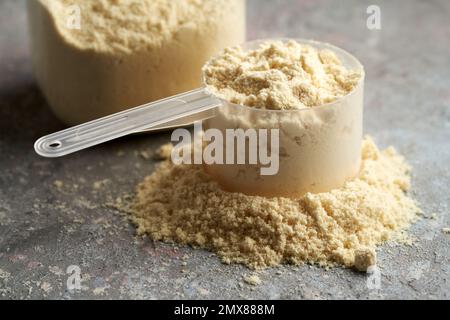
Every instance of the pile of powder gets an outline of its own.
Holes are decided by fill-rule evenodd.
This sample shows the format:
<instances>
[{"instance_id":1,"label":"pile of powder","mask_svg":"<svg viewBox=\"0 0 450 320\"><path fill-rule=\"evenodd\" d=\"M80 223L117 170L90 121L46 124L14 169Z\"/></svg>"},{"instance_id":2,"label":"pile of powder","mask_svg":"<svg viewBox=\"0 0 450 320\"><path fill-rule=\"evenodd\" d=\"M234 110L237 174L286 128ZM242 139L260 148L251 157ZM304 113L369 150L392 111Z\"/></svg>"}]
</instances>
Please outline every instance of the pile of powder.
<instances>
[{"instance_id":1,"label":"pile of powder","mask_svg":"<svg viewBox=\"0 0 450 320\"><path fill-rule=\"evenodd\" d=\"M98 0L94 1L88 0L38 0L46 6L53 15L60 33L65 39L79 48L105 52L119 52L128 53L142 49L153 49L164 41L182 35L184 30L188 31L206 28L209 19L218 19L237 3L226 0L170 0ZM70 9L75 5L80 9L81 21L80 29L72 28L66 28L69 14L73 15L76 11Z\"/></svg>"},{"instance_id":2,"label":"pile of powder","mask_svg":"<svg viewBox=\"0 0 450 320\"><path fill-rule=\"evenodd\" d=\"M410 186L410 168L401 156L392 148L380 152L369 136L364 141L362 149L362 167L359 176L354 180L346 183L342 188L319 194L307 194L299 199L277 198L267 198L223 191L204 171L201 166L174 165L168 160L162 163L157 170L137 187L137 194L130 210L132 220L137 226L139 235L148 234L152 239L180 243L209 249L217 253L225 263L240 263L256 269L284 263L296 264L311 263L326 266L340 265L365 271L376 262L375 250L377 245L390 240L398 240L404 236L404 232L417 217L420 210L413 199L409 198L406 193Z\"/></svg>"},{"instance_id":3,"label":"pile of powder","mask_svg":"<svg viewBox=\"0 0 450 320\"><path fill-rule=\"evenodd\" d=\"M234 103L258 108L278 110L293 109L301 109L307 107L319 106L333 101L351 92L359 82L362 76L362 70L350 70L345 67L335 53L328 49L319 50L309 45L304 45L292 40L287 42L272 41L261 44L256 50L245 50L240 46L229 48L219 55L208 62L203 69L205 80L211 92L224 99Z\"/></svg>"}]
</instances>

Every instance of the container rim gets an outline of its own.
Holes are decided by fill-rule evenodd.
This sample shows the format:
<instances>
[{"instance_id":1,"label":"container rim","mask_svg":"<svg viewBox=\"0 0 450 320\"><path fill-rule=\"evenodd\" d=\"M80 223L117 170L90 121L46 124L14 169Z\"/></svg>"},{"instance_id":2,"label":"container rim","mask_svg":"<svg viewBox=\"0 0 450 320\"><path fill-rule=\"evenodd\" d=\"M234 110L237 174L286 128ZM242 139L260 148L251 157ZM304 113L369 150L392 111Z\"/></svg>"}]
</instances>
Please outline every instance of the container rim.
<instances>
[{"instance_id":1,"label":"container rim","mask_svg":"<svg viewBox=\"0 0 450 320\"><path fill-rule=\"evenodd\" d=\"M326 48L331 50L336 53L340 57L345 57L357 66L357 70L361 71L361 76L357 84L350 92L345 95L340 97L333 101L320 105L306 108L298 109L275 110L269 109L265 109L233 103L216 95L209 90L209 87L206 83L204 74L202 71L202 82L205 88L206 93L212 96L225 104L238 108L249 110L253 112L276 113L282 113L280 114L314 111L333 108L338 104L354 95L363 85L365 80L365 72L364 67L360 61L356 57L345 50L329 43L310 39L294 38L289 38L284 37L280 38L268 38L249 41L239 45L245 49L250 48L255 48L259 45L267 42L278 41L284 42L295 41L301 44L305 44L310 45L316 48ZM205 65L208 65L211 60L219 56L223 51L211 57Z\"/></svg>"}]
</instances>

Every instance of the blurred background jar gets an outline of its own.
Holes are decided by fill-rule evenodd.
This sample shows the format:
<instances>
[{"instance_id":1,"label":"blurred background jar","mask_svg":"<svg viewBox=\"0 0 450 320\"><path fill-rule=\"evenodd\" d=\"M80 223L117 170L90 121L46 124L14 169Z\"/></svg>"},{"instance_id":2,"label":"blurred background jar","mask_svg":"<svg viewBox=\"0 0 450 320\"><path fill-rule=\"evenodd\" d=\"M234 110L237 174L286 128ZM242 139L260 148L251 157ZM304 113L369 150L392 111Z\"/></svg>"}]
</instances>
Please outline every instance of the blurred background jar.
<instances>
[{"instance_id":1,"label":"blurred background jar","mask_svg":"<svg viewBox=\"0 0 450 320\"><path fill-rule=\"evenodd\" d=\"M28 2L28 11L33 67L38 84L55 114L67 125L74 125L199 87L201 83L201 68L208 59L222 49L245 42L245 0L36 0Z\"/></svg>"}]
</instances>

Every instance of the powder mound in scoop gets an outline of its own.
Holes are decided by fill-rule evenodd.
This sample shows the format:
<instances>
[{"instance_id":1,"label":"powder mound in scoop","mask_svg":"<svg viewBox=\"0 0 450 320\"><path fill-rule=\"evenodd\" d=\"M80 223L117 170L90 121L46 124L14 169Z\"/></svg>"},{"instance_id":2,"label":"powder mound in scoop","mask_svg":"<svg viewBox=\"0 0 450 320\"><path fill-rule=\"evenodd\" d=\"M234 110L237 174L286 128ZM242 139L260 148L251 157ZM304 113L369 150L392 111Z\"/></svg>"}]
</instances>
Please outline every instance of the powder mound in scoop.
<instances>
[{"instance_id":1,"label":"powder mound in scoop","mask_svg":"<svg viewBox=\"0 0 450 320\"><path fill-rule=\"evenodd\" d=\"M240 46L225 49L223 53L210 60L203 69L206 83L210 91L220 97L233 103L264 109L280 110L299 109L317 106L332 102L339 98L348 94L357 86L363 74L363 70L350 70L345 67L335 53L329 49L320 50L308 45L304 45L292 40L287 42L272 41L261 44L258 49L246 51Z\"/></svg>"},{"instance_id":2,"label":"powder mound in scoop","mask_svg":"<svg viewBox=\"0 0 450 320\"><path fill-rule=\"evenodd\" d=\"M132 220L137 226L139 235L148 234L152 239L191 245L208 249L217 253L225 263L241 263L251 268L258 269L284 263L296 264L311 263L323 266L341 266L363 268L375 263L371 256L367 263L358 252L375 250L377 245L390 240L398 239L417 217L420 210L413 199L409 198L406 193L410 186L410 168L393 147L381 152L370 138L365 138L362 150L363 167L358 178L333 191L319 194L307 194L299 199L277 198L267 198L223 191L203 170L201 166L175 165L168 161L163 162L156 171L137 187L137 194L130 210Z\"/></svg>"}]
</instances>

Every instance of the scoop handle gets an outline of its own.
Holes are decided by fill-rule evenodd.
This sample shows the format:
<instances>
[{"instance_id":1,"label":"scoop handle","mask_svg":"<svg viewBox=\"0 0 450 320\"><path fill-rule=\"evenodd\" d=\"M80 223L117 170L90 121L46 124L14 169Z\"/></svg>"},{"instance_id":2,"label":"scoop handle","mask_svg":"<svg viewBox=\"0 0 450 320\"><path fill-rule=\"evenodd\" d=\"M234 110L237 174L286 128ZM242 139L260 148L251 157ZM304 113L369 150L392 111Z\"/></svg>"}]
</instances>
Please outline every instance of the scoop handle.
<instances>
[{"instance_id":1,"label":"scoop handle","mask_svg":"<svg viewBox=\"0 0 450 320\"><path fill-rule=\"evenodd\" d=\"M192 122L196 114L200 115L206 111L214 109L220 106L221 102L206 92L205 88L200 88L195 90L181 94L111 115L52 134L43 137L36 141L35 146L36 153L43 157L54 158L64 156L109 141L131 134L149 130L156 127L163 127L163 125L172 123L184 118L189 118Z\"/></svg>"}]
</instances>

